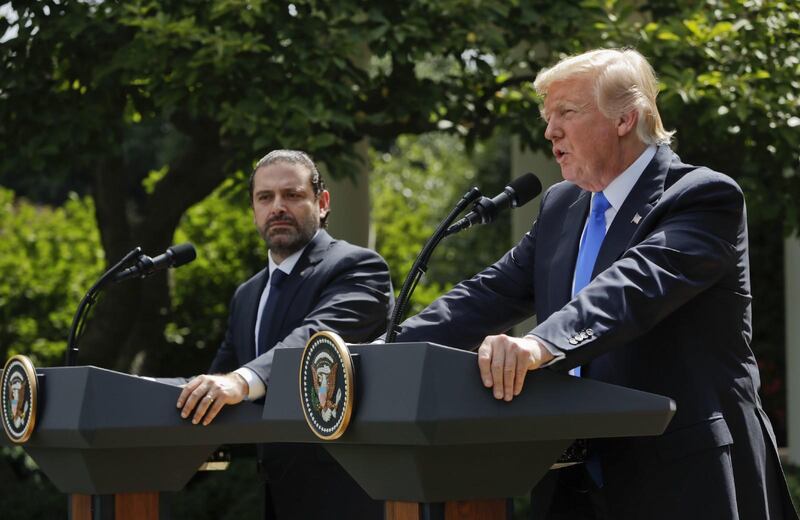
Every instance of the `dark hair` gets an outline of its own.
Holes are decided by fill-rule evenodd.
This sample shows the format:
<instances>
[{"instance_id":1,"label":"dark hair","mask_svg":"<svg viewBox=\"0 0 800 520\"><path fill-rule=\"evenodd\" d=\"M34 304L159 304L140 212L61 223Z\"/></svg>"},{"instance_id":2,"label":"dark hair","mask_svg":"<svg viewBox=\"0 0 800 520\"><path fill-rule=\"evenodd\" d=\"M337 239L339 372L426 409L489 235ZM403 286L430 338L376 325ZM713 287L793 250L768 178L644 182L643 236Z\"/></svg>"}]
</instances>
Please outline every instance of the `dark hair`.
<instances>
[{"instance_id":1,"label":"dark hair","mask_svg":"<svg viewBox=\"0 0 800 520\"><path fill-rule=\"evenodd\" d=\"M279 149L270 152L258 161L251 174L249 180L249 192L251 204L253 195L254 181L255 174L260 168L274 164L279 163L298 165L305 167L311 175L311 182L315 198L318 198L325 189L325 183L312 158L304 152L296 150L291 150ZM321 218L320 225L324 228L327 224L328 213Z\"/></svg>"}]
</instances>

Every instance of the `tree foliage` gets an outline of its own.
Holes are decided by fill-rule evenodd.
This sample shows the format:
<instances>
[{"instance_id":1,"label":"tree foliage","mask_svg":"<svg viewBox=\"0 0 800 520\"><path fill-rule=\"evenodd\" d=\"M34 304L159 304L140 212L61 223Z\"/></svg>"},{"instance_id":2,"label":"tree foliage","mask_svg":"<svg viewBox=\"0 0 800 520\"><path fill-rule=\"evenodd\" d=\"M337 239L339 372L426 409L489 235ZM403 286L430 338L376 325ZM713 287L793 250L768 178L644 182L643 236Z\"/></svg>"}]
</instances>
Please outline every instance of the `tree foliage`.
<instances>
[{"instance_id":1,"label":"tree foliage","mask_svg":"<svg viewBox=\"0 0 800 520\"><path fill-rule=\"evenodd\" d=\"M74 306L104 267L138 244L155 254L172 243L190 239L199 247L199 260L169 275L118 285L100 300L82 360L113 368L161 373L203 371L222 334L232 288L263 264L264 257L241 189L254 160L273 147L307 149L341 177L353 168L352 144L368 136L376 146L372 189L377 246L390 263L397 288L423 240L454 201L473 182L489 194L501 189L507 167L501 146L487 148L480 144L504 129L533 149L547 146L530 82L537 71L565 55L600 46L635 46L651 59L662 82L661 112L668 127L677 128L677 150L686 161L711 166L737 178L745 190L750 211L756 348L780 361L783 349L781 235L800 229L799 133L800 15L792 3L775 0L586 0L571 3L511 0L416 0L404 2L297 0L291 4L261 0L104 0L13 0L0 23L0 105L0 184L16 191L0 190L0 354L25 352L42 366L60 362ZM416 299L417 306L497 258L508 245L488 229L448 239L437 252ZM780 362L763 367L769 402L780 394ZM433 130L463 137L463 141L441 135L412 138Z\"/></svg>"},{"instance_id":2,"label":"tree foliage","mask_svg":"<svg viewBox=\"0 0 800 520\"><path fill-rule=\"evenodd\" d=\"M15 199L13 192L0 187L0 298L0 356L4 359L11 355L22 354L30 356L37 365L56 365L61 363L75 306L99 274L102 264L102 253L93 216L93 206L90 199L71 196L61 207L53 208L35 205L23 199Z\"/></svg>"},{"instance_id":3,"label":"tree foliage","mask_svg":"<svg viewBox=\"0 0 800 520\"><path fill-rule=\"evenodd\" d=\"M178 366L183 376L206 372L223 337L227 324L229 299L237 286L263 267L267 261L265 246L255 230L252 214L248 202L245 177L228 179L205 200L191 208L184 217L176 233L176 242L191 241L198 249L198 260L173 272L171 282L173 311L165 330L166 349L159 353L159 365L165 373L174 373Z\"/></svg>"},{"instance_id":4,"label":"tree foliage","mask_svg":"<svg viewBox=\"0 0 800 520\"><path fill-rule=\"evenodd\" d=\"M701 5L694 2L587 0L578 3L448 0L372 4L353 0L330 1L304 0L286 4L256 0L14 1L9 4L17 20L0 22L0 30L17 31L0 46L0 182L38 200L61 201L70 190L91 194L106 264L116 260L136 244L155 254L173 242L180 219L231 175L249 170L253 160L272 147L306 148L327 164L334 175L347 175L353 164L352 145L365 137L388 144L397 136L438 130L462 136L468 151L504 127L532 148L546 147L530 81L536 72L566 54L601 46L636 46L652 59L663 84L662 109L667 124L678 129L678 150L687 161L708 164L740 179L757 220L795 230L799 225L795 201L798 194L798 15L790 4L776 0L711 0ZM114 287L98 307L84 346L89 361L125 370L159 370L156 353L183 334L169 328L174 308L166 275Z\"/></svg>"},{"instance_id":5,"label":"tree foliage","mask_svg":"<svg viewBox=\"0 0 800 520\"><path fill-rule=\"evenodd\" d=\"M661 9L659 19L647 18L638 22L618 17L613 9L609 9L607 19L594 25L609 43L615 45L634 45L647 55L654 64L664 85L659 105L669 124L677 129L677 148L684 159L697 164L707 164L736 178L745 190L750 208L758 217L782 225L786 233L795 233L800 227L800 213L795 202L800 194L800 15L791 1L709 0L701 8L689 3L655 2L667 6ZM608 2L613 6L623 6L626 2Z\"/></svg>"},{"instance_id":6,"label":"tree foliage","mask_svg":"<svg viewBox=\"0 0 800 520\"><path fill-rule=\"evenodd\" d=\"M331 3L304 0L289 5L258 0L92 2L88 1L11 1L16 35L2 43L0 88L0 181L21 192L55 198L69 189L87 189L93 197L106 263L111 263L137 244L149 252L161 251L171 243L180 218L192 206L210 194L230 173L249 170L253 160L272 147L305 148L327 163L334 175L347 175L353 163L352 145L366 136L388 139L405 132L418 133L448 124L459 130L472 127L468 116L479 113L472 102L495 84L494 71L481 60L462 55L466 48L487 38L499 49L500 22L510 12L501 2L477 3L460 1L365 4L354 0ZM100 365L135 371L155 368L154 353L161 349L170 305L166 276L155 276L148 284L132 283L112 288L98 308L83 344L88 359ZM417 70L418 62L447 62L448 73L425 75ZM113 342L117 348L112 356L106 346Z\"/></svg>"},{"instance_id":7,"label":"tree foliage","mask_svg":"<svg viewBox=\"0 0 800 520\"><path fill-rule=\"evenodd\" d=\"M420 136L402 136L388 150L372 152L371 198L373 231L376 237L376 249L388 262L395 288L399 289L424 243L433 233L436 227L469 188L476 185L489 197L500 191L508 182L508 140L500 136L495 142L481 143L469 154L464 142L456 136L440 133L430 133ZM440 244L429 263L428 270L414 293L410 313L419 310L460 280L467 278L499 258L510 247L509 214L501 214L492 227L478 227L466 233L449 237Z\"/></svg>"}]
</instances>

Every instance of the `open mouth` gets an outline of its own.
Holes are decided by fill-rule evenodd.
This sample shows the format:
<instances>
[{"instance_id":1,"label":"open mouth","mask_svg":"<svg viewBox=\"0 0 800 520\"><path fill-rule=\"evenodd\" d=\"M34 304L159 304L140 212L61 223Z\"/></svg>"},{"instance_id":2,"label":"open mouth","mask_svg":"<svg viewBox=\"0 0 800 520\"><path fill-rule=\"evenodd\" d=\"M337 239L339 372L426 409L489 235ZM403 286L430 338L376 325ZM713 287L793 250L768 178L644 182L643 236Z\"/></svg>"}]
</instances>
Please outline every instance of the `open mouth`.
<instances>
[{"instance_id":1,"label":"open mouth","mask_svg":"<svg viewBox=\"0 0 800 520\"><path fill-rule=\"evenodd\" d=\"M557 148L553 148L553 154L558 162L559 161L567 154L567 153Z\"/></svg>"}]
</instances>

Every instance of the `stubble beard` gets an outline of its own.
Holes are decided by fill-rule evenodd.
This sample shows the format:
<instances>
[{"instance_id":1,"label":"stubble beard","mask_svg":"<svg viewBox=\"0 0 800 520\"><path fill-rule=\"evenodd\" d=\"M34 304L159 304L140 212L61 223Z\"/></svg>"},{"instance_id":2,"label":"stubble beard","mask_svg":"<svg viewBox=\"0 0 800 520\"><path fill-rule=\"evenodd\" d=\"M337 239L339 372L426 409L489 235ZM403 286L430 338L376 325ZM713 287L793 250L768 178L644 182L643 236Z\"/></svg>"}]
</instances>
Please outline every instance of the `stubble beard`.
<instances>
[{"instance_id":1,"label":"stubble beard","mask_svg":"<svg viewBox=\"0 0 800 520\"><path fill-rule=\"evenodd\" d=\"M319 224L310 219L302 223L294 219L277 219L281 222L290 224L292 228L286 227L281 228L279 232L270 234L270 228L271 222L266 225L261 232L261 236L270 251L285 258L301 249L310 242L319 228Z\"/></svg>"}]
</instances>

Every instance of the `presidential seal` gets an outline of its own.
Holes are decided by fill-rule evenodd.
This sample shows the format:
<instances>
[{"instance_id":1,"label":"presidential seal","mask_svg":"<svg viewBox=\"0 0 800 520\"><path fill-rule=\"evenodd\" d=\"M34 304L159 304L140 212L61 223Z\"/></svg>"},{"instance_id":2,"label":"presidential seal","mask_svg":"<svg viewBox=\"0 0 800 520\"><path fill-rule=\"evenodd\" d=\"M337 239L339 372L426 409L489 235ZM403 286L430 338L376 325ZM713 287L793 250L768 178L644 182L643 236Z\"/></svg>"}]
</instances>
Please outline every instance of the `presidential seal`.
<instances>
[{"instance_id":1,"label":"presidential seal","mask_svg":"<svg viewBox=\"0 0 800 520\"><path fill-rule=\"evenodd\" d=\"M301 360L299 380L301 405L308 425L320 439L331 440L339 438L347 428L352 414L354 394L354 376L351 358L346 345L340 336L332 332L323 331L312 336L305 347Z\"/></svg>"},{"instance_id":2,"label":"presidential seal","mask_svg":"<svg viewBox=\"0 0 800 520\"><path fill-rule=\"evenodd\" d=\"M27 441L33 432L36 420L37 404L37 381L34 366L27 356L17 355L10 358L5 365L0 383L1 387L2 416L3 426L10 440L15 443L23 443Z\"/></svg>"}]
</instances>

